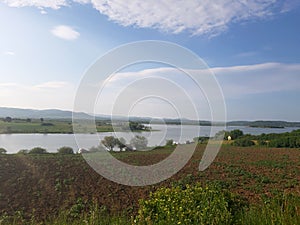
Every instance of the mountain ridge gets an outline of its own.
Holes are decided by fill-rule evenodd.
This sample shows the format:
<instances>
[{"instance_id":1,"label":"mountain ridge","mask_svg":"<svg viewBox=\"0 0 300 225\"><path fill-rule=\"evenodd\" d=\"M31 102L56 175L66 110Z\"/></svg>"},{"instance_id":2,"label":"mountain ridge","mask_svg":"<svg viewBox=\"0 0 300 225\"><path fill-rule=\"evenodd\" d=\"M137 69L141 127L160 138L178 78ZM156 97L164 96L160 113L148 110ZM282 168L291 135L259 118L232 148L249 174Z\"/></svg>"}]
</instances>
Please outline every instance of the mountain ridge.
<instances>
[{"instance_id":1,"label":"mountain ridge","mask_svg":"<svg viewBox=\"0 0 300 225\"><path fill-rule=\"evenodd\" d=\"M93 116L87 113L81 112L73 112L68 110L52 109L41 109L43 110L35 109L29 109L9 107L0 107L0 118L10 117L23 119L30 118L34 119L35 118L61 119L72 119L73 113L77 119L89 119L93 117ZM230 121L226 122L226 126L245 126L254 127L273 128L296 127L300 127L300 122L292 122L277 120L266 120L246 121L241 120L237 121ZM130 120L147 123L151 121L153 123L161 123L163 119L164 123L173 124L186 124L207 126L216 125L224 125L224 122L213 123L210 121L200 120L200 121L183 118L162 118L140 117L134 116L129 118ZM106 115L101 115L100 114L96 115L96 120L110 120L112 116ZM114 116L114 120L127 120L127 117L123 116Z\"/></svg>"}]
</instances>

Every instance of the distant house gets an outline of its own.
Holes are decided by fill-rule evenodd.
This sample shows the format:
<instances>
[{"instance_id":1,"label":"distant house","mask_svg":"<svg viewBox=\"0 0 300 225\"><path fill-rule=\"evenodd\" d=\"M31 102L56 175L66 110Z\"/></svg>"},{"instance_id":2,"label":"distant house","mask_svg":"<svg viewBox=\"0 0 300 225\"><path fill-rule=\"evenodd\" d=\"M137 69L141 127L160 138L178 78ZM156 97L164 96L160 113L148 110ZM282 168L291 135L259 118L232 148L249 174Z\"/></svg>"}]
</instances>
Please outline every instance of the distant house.
<instances>
[{"instance_id":1,"label":"distant house","mask_svg":"<svg viewBox=\"0 0 300 225\"><path fill-rule=\"evenodd\" d=\"M233 140L232 139L231 136L228 136L227 139L229 141Z\"/></svg>"}]
</instances>

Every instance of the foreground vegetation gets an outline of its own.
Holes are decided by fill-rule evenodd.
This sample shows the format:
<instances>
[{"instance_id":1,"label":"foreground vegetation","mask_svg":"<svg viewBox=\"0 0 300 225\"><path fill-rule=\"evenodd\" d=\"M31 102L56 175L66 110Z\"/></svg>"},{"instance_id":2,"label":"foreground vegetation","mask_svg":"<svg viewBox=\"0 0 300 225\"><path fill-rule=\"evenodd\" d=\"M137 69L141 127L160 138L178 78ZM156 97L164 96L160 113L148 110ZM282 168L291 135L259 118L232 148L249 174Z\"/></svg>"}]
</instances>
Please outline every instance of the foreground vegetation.
<instances>
[{"instance_id":1,"label":"foreground vegetation","mask_svg":"<svg viewBox=\"0 0 300 225\"><path fill-rule=\"evenodd\" d=\"M21 212L16 212L14 216L0 215L0 225L13 225L22 224L35 225L39 224L52 225L75 225L90 224L101 225L107 224L124 225L128 224L135 225L150 225L155 224L164 225L175 224L198 225L243 225L271 225L275 224L286 225L300 224L300 196L292 194L278 194L272 198L265 198L260 203L248 205L248 202L236 195L215 185L204 186L198 183L193 186L187 185L183 187L177 186L170 188L161 188L155 192L150 194L149 199L140 199L138 213L135 215L122 214L116 215L110 215L105 207L101 207L96 203L88 205L80 199L69 209L61 212L56 216L49 216L45 221L37 220L34 216L27 220L23 217Z\"/></svg>"},{"instance_id":2,"label":"foreground vegetation","mask_svg":"<svg viewBox=\"0 0 300 225\"><path fill-rule=\"evenodd\" d=\"M58 154L0 154L0 224L114 224L299 224L300 186L300 149L260 147L243 147L224 145L213 164L204 172L198 171L198 166L206 144L199 144L193 157L190 161L180 172L169 179L159 184L145 187L131 187L120 185L105 179L96 173L79 154L69 154L72 150L66 147L60 149ZM172 153L174 146L167 145L148 152L132 151L120 153L110 152L120 160L133 165L149 165L160 161Z\"/></svg>"}]
</instances>

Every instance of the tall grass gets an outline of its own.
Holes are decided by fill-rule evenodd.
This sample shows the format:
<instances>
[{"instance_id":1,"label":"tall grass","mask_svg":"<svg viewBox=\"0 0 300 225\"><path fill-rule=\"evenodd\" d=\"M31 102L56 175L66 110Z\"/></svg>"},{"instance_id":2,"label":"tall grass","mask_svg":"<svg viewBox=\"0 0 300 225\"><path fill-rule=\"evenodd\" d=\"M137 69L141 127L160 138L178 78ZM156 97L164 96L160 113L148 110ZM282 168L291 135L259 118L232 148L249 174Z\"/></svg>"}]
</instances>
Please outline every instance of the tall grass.
<instances>
[{"instance_id":1,"label":"tall grass","mask_svg":"<svg viewBox=\"0 0 300 225\"><path fill-rule=\"evenodd\" d=\"M248 209L244 209L242 213L238 216L238 220L241 224L254 225L260 224L265 225L296 225L300 224L300 197L292 194L281 194L270 200L265 200L264 204L254 205L250 206Z\"/></svg>"},{"instance_id":2,"label":"tall grass","mask_svg":"<svg viewBox=\"0 0 300 225\"><path fill-rule=\"evenodd\" d=\"M124 225L135 224L138 218L138 224L157 224L156 221L150 221L151 216L144 215L143 217L135 218L123 214L115 216L109 214L105 208L100 207L96 204L94 204L87 210L81 210L80 201L70 209L62 212L55 216L53 215L43 221L38 220L34 217L27 219L24 218L21 212L17 211L14 216L9 216L5 215L0 216L0 225L24 225L22 224L35 225L111 225ZM235 225L296 225L300 224L300 196L292 194L282 194L282 193L272 198L265 198L263 202L259 204L253 204L240 209L235 208L236 212L231 211L232 218L228 224ZM172 207L169 207L169 211L164 211L167 213L174 213L174 220L176 217L176 210L172 212ZM188 224L200 225L199 221L196 223L189 223L192 221L187 218ZM167 221L159 220L159 224L169 224ZM189 215L183 212L189 209L182 209L183 211L182 216ZM162 209L160 217L164 219L163 211ZM155 196L157 201L160 196ZM175 220L173 224L179 224ZM155 205L155 210L157 210L157 205ZM163 200L166 197L161 196ZM193 201L193 199L189 199L189 201ZM192 210L196 210L197 206ZM147 214L147 210L143 212ZM222 216L222 213L217 214ZM142 221L144 217L146 220ZM179 205L177 208L181 208ZM215 220L219 220L217 217Z\"/></svg>"}]
</instances>

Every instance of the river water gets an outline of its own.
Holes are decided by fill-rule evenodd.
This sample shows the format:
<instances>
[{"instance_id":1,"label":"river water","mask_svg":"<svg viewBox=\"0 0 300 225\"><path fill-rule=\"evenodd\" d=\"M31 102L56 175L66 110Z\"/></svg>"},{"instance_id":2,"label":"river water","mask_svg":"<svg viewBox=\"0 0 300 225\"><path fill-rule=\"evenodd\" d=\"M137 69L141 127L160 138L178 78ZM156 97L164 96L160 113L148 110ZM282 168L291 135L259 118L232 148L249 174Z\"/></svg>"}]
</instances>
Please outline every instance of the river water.
<instances>
[{"instance_id":1,"label":"river water","mask_svg":"<svg viewBox=\"0 0 300 225\"><path fill-rule=\"evenodd\" d=\"M148 146L164 145L167 139L172 139L177 142L182 143L193 140L194 137L199 136L214 136L214 134L223 129L220 127L214 127L204 126L202 127L190 125L151 125L154 132L140 132L136 133L120 132L113 133L109 132L106 132L94 134L76 134L76 139L74 134L0 134L0 146L6 149L10 153L15 153L22 149L31 149L34 147L43 147L49 152L56 152L59 147L66 146L72 147L76 151L81 147L88 149L93 146L97 146L101 140L106 136L114 135L112 136L124 137L128 144L131 138L137 135L145 136L148 140ZM241 129L245 134L247 133L256 135L263 133L278 133L289 132L298 128L255 128L239 126L228 126L227 130ZM76 144L80 143L80 146Z\"/></svg>"}]
</instances>

